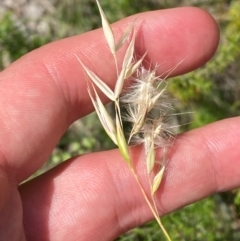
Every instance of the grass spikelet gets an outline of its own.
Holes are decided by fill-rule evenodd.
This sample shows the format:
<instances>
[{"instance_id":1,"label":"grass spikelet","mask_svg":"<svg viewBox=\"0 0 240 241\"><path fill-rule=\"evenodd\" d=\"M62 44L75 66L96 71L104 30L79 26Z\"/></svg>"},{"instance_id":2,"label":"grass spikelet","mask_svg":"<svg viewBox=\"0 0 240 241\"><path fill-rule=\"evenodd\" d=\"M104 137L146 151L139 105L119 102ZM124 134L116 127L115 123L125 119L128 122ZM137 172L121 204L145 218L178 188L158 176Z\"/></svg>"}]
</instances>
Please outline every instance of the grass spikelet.
<instances>
[{"instance_id":1,"label":"grass spikelet","mask_svg":"<svg viewBox=\"0 0 240 241\"><path fill-rule=\"evenodd\" d=\"M124 134L123 130L122 125L120 122L118 115L116 115L116 120L117 132L116 137L119 149L124 159L127 163L132 168L131 160L128 147Z\"/></svg>"},{"instance_id":2,"label":"grass spikelet","mask_svg":"<svg viewBox=\"0 0 240 241\"><path fill-rule=\"evenodd\" d=\"M164 165L156 175L154 178L151 191L151 192L153 196L158 189L161 183L165 169L165 167Z\"/></svg>"},{"instance_id":3,"label":"grass spikelet","mask_svg":"<svg viewBox=\"0 0 240 241\"><path fill-rule=\"evenodd\" d=\"M127 164L137 182L145 200L168 241L171 241L171 239L163 226L159 217L154 195L160 186L163 178L167 162L167 152L169 145L173 144L174 135L171 131L172 127L169 123L169 120L172 115L168 113L173 107L166 94L167 82L159 76L156 75L156 68L152 70L144 68L142 64L145 57L146 53L137 61L134 57L135 35L132 22L123 33L117 44L114 38L114 34L110 25L100 5L98 0L96 0L100 14L105 38L116 65L116 70L117 74L116 83L113 91L94 73L82 63L80 59L76 56L91 82L91 90L88 86L88 93L99 118L106 132L113 141L118 147L123 158ZM145 163L150 185L148 191L143 188L130 156L128 142L137 145L142 144L145 152ZM115 119L110 116L103 104L96 90L95 86L112 101L114 102L115 108ZM131 40L127 47L120 71L118 69L116 53L124 44L131 35ZM132 127L128 138L124 135L123 120L130 122ZM156 148L162 148L162 156L156 161ZM122 115L120 105L125 106L127 113L125 116ZM131 86L124 88L124 84L127 79L131 79ZM174 68L168 72L167 76L175 69ZM150 196L146 193L150 193Z\"/></svg>"},{"instance_id":4,"label":"grass spikelet","mask_svg":"<svg viewBox=\"0 0 240 241\"><path fill-rule=\"evenodd\" d=\"M134 21L133 21L124 32L123 34L116 45L116 52L123 46L125 42L128 38L130 33L131 33L132 30L134 25Z\"/></svg>"},{"instance_id":5,"label":"grass spikelet","mask_svg":"<svg viewBox=\"0 0 240 241\"><path fill-rule=\"evenodd\" d=\"M104 32L105 37L109 47L112 54L115 55L116 53L115 41L113 32L111 27L104 13L98 0L96 0L101 17L103 30Z\"/></svg>"},{"instance_id":6,"label":"grass spikelet","mask_svg":"<svg viewBox=\"0 0 240 241\"><path fill-rule=\"evenodd\" d=\"M77 58L80 63L84 69L89 78L93 81L106 96L113 101L115 101L115 96L112 90L106 85L104 81L103 81L93 72L84 65L81 61L77 55L76 56Z\"/></svg>"},{"instance_id":7,"label":"grass spikelet","mask_svg":"<svg viewBox=\"0 0 240 241\"><path fill-rule=\"evenodd\" d=\"M95 96L95 100L94 98L89 88L88 87L88 92L95 109L101 123L103 127L108 135L117 146L118 144L116 137L116 128L114 124L114 122L111 117L108 113L102 102L97 93L96 89L92 86L94 90Z\"/></svg>"}]
</instances>

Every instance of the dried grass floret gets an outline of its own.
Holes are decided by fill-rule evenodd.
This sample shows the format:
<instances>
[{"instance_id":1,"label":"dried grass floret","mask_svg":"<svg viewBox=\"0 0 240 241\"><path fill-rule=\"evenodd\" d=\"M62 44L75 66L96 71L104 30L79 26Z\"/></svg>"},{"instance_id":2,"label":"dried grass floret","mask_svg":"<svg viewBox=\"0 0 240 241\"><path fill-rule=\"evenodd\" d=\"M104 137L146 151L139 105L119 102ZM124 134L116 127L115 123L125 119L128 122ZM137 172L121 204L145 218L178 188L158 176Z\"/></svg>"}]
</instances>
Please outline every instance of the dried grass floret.
<instances>
[{"instance_id":1,"label":"dried grass floret","mask_svg":"<svg viewBox=\"0 0 240 241\"><path fill-rule=\"evenodd\" d=\"M159 135L169 130L167 129L168 122L163 122L168 119L166 119L166 114L169 109L172 109L172 105L169 101L165 93L167 86L167 82L156 75L156 70L147 70L141 66L134 77L132 79L132 85L126 90L121 98L121 102L126 105L127 115L123 118L128 122L132 123L132 128L128 142L130 143L132 139L135 140L134 135L140 136L137 134L146 132L150 130L155 132L155 136L157 136L156 132L158 129L158 135L163 136ZM163 143L160 144L158 140L159 147L161 147ZM169 140L165 141L169 143Z\"/></svg>"}]
</instances>

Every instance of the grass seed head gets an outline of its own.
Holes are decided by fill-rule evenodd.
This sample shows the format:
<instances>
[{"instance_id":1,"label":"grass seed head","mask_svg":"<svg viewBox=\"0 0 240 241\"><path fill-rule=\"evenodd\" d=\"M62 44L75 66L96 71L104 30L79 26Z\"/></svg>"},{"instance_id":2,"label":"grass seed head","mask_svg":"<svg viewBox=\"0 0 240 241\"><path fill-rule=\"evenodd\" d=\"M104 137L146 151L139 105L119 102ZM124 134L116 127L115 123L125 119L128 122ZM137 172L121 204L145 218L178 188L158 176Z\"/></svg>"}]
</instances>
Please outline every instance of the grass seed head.
<instances>
[{"instance_id":1,"label":"grass seed head","mask_svg":"<svg viewBox=\"0 0 240 241\"><path fill-rule=\"evenodd\" d=\"M120 71L118 69L117 52L124 44L129 37L133 27L133 21L123 33L117 44L111 27L100 5L98 0L96 0L99 10L101 18L104 35L116 66L117 77L114 91L102 80L94 73L82 63L80 59L76 56L81 65L90 79L92 88L88 88L89 95L95 109L104 129L109 136L118 147L123 158L127 163L141 190L145 199L158 223L168 240L172 241L162 225L157 213L158 213L154 199L154 195L161 183L165 169L167 157L167 147L172 143L174 135L171 131L171 127L168 122L169 118L167 112L173 107L166 94L167 84L165 80L156 75L156 69L150 70L143 67L143 63L146 53L139 60L135 61L134 57L135 39L136 36L133 30L132 37L125 53ZM128 144L130 141L137 145L142 143L144 148L147 173L152 179L150 180L151 202L149 199L141 183L133 165L130 155ZM108 98L114 102L115 108L115 120L109 115L94 86L97 86ZM122 118L131 123L132 127L128 143L123 130ZM156 163L156 148L163 147L163 153L161 163ZM124 93L120 96L124 87L125 82L129 77L132 81L132 85L123 91ZM120 103L126 107L127 115L123 117L121 112ZM155 167L158 167L159 171L156 174L154 173Z\"/></svg>"},{"instance_id":2,"label":"grass seed head","mask_svg":"<svg viewBox=\"0 0 240 241\"><path fill-rule=\"evenodd\" d=\"M126 105L127 115L123 118L133 124L132 125L132 129L130 135L130 139L134 138L133 139L133 144L136 135L137 144L139 144L139 138L142 137L141 143L145 142L144 138L152 133L154 137L153 139L155 147L159 147L163 146L164 142L169 143L168 135L165 134L169 132L169 137L173 135L170 131L168 127L167 117L167 110L171 109L171 105L165 95L167 84L165 83L166 81L156 76L156 70L146 70L143 66L137 71L137 75L133 79L133 84L126 90L124 94L121 98L121 102Z\"/></svg>"}]
</instances>

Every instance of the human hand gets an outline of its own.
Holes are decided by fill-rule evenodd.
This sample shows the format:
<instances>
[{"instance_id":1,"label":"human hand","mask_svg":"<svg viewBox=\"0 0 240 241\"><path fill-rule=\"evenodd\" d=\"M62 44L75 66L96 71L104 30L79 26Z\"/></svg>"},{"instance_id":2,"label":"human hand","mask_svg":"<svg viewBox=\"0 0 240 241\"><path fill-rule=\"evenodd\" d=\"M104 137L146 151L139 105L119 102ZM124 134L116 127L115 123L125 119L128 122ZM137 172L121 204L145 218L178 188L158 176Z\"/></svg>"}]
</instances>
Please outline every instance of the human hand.
<instances>
[{"instance_id":1,"label":"human hand","mask_svg":"<svg viewBox=\"0 0 240 241\"><path fill-rule=\"evenodd\" d=\"M86 65L106 81L109 86L114 86L114 78L112 58L101 30L97 30L49 44L26 55L14 63L0 74L0 101L1 105L0 124L1 133L0 142L0 240L6 241L39 240L100 240L112 240L130 228L150 220L152 216L132 175L118 150L89 154L71 159L41 176L18 187L18 185L38 169L46 160L61 136L72 122L94 110L86 90L85 73L74 55L77 54ZM237 148L240 136L238 125L240 118L233 118L209 125L181 135L176 139L163 183L157 194L160 216L185 205L205 197L215 192L228 190L240 186L240 173L239 162L240 152ZM219 33L215 22L207 13L195 8L180 8L139 14L134 27L137 31L136 52L140 57L147 49L151 64L162 63L160 71L164 72L174 66L187 56L184 62L174 71L175 75L188 72L204 64L214 53L218 43ZM114 24L114 32L121 32L135 17L130 17ZM138 147L132 150L133 157L139 155L140 151ZM143 173L140 163L137 167L139 174Z\"/></svg>"}]
</instances>

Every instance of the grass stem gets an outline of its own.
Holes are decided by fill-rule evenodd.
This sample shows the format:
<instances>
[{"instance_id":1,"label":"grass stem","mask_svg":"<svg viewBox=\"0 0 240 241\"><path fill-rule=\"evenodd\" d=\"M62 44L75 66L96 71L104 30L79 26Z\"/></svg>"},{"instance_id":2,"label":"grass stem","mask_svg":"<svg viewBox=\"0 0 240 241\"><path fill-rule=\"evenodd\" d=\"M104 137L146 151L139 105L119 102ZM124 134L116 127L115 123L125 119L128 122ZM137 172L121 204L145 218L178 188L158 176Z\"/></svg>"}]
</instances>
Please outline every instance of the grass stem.
<instances>
[{"instance_id":1,"label":"grass stem","mask_svg":"<svg viewBox=\"0 0 240 241\"><path fill-rule=\"evenodd\" d=\"M132 173L134 177L137 182L145 200L147 203L159 226L162 230L164 234L168 241L172 241L172 240L164 227L158 214L156 204L153 196L151 196L152 198L153 206L151 203L138 177L133 167L131 166L130 168Z\"/></svg>"}]
</instances>

